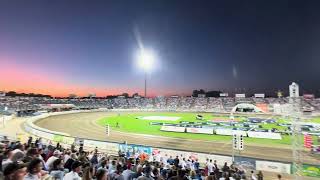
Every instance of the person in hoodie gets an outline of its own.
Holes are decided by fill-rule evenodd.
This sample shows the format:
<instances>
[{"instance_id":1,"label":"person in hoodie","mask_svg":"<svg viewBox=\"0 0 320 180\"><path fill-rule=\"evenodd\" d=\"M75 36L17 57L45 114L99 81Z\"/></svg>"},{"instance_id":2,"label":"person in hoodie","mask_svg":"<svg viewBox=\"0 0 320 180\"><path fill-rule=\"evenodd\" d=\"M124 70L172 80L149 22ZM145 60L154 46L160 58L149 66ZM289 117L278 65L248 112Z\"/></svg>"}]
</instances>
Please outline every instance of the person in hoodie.
<instances>
[{"instance_id":1,"label":"person in hoodie","mask_svg":"<svg viewBox=\"0 0 320 180\"><path fill-rule=\"evenodd\" d=\"M64 164L62 160L61 159L57 159L53 162L53 166L52 169L50 173L51 176L57 180L63 180L64 174L65 174L63 166Z\"/></svg>"}]
</instances>

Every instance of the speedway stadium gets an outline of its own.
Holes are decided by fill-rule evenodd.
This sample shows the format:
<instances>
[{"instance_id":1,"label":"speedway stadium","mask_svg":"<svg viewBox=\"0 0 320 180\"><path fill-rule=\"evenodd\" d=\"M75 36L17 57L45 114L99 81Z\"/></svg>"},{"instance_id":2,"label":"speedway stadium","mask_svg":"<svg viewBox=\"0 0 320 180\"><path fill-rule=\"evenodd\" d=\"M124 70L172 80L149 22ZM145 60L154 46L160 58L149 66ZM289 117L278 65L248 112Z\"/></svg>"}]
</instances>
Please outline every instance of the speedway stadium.
<instances>
[{"instance_id":1,"label":"speedway stadium","mask_svg":"<svg viewBox=\"0 0 320 180\"><path fill-rule=\"evenodd\" d=\"M310 175L316 177L319 159L320 114L320 99L304 97L295 98L294 105L290 97L273 98L243 97L181 97L177 96L148 98L140 97L132 97L128 98L120 96L112 99L87 98L83 99L60 99L28 97L0 97L1 103L0 109L7 113L14 113L15 118L21 118L25 120L21 125L24 132L31 136L40 137L48 143L60 143L69 146L73 144L89 149L98 147L111 154L117 154L120 150L133 156L137 150L151 155L158 151L172 156L183 155L187 157L193 156L203 163L208 157L218 160L222 164L235 162L252 169L288 174L293 173L293 167L296 160L292 157L293 151L299 152L302 166L306 168L303 175ZM298 147L293 147L294 133L292 128L295 118L299 120L300 133L296 142ZM234 148L234 134L241 134L241 148ZM312 138L308 145L304 141L305 135ZM291 116L295 111L300 112L298 117Z\"/></svg>"}]
</instances>

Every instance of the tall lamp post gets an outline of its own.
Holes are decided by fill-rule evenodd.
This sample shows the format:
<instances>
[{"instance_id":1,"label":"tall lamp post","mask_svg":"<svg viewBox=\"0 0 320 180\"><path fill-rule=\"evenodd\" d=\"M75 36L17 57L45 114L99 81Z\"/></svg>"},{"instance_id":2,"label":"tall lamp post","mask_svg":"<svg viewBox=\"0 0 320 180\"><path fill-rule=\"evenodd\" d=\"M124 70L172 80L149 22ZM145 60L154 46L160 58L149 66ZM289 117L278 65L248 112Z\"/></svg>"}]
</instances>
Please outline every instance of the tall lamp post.
<instances>
[{"instance_id":1,"label":"tall lamp post","mask_svg":"<svg viewBox=\"0 0 320 180\"><path fill-rule=\"evenodd\" d=\"M140 67L144 70L144 77L145 75L144 84L144 96L147 97L147 74L152 68L155 58L155 57L152 51L143 48L141 49L140 50L138 56L138 63Z\"/></svg>"}]
</instances>

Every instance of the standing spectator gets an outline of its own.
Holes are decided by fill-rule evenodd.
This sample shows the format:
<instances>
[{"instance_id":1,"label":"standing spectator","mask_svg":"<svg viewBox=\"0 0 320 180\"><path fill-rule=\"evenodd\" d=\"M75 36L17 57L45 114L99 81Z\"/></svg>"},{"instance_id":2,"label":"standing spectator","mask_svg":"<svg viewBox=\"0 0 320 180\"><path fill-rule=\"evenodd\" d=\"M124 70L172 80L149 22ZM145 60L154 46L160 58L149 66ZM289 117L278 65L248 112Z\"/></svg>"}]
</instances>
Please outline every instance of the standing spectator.
<instances>
[{"instance_id":1,"label":"standing spectator","mask_svg":"<svg viewBox=\"0 0 320 180\"><path fill-rule=\"evenodd\" d=\"M37 180L41 178L40 171L41 173L42 167L42 161L40 159L36 158L32 160L29 164L27 168L27 173L24 177L24 180Z\"/></svg>"},{"instance_id":2,"label":"standing spectator","mask_svg":"<svg viewBox=\"0 0 320 180\"><path fill-rule=\"evenodd\" d=\"M277 176L278 180L281 180L282 178L281 174L278 174Z\"/></svg>"},{"instance_id":3,"label":"standing spectator","mask_svg":"<svg viewBox=\"0 0 320 180\"><path fill-rule=\"evenodd\" d=\"M174 160L174 164L177 168L179 165L179 157L177 155L176 158Z\"/></svg>"},{"instance_id":4,"label":"standing spectator","mask_svg":"<svg viewBox=\"0 0 320 180\"><path fill-rule=\"evenodd\" d=\"M259 180L263 180L263 176L262 171L259 171L257 175L257 179Z\"/></svg>"},{"instance_id":5,"label":"standing spectator","mask_svg":"<svg viewBox=\"0 0 320 180\"><path fill-rule=\"evenodd\" d=\"M214 166L212 162L212 159L210 159L208 164L207 165L208 171L208 175L209 175L214 172Z\"/></svg>"},{"instance_id":6,"label":"standing spectator","mask_svg":"<svg viewBox=\"0 0 320 180\"><path fill-rule=\"evenodd\" d=\"M81 162L77 161L75 161L74 163L73 161L72 167L72 171L66 174L64 178L64 180L81 180L81 179L78 173L81 171Z\"/></svg>"},{"instance_id":7,"label":"standing spectator","mask_svg":"<svg viewBox=\"0 0 320 180\"><path fill-rule=\"evenodd\" d=\"M123 170L124 168L124 171L122 173L124 180L130 180L131 175L132 177L133 171L129 170L131 169L126 167L128 166L124 166Z\"/></svg>"},{"instance_id":8,"label":"standing spectator","mask_svg":"<svg viewBox=\"0 0 320 180\"><path fill-rule=\"evenodd\" d=\"M222 171L225 172L229 171L230 168L228 166L226 161L223 167L222 166Z\"/></svg>"},{"instance_id":9,"label":"standing spectator","mask_svg":"<svg viewBox=\"0 0 320 180\"><path fill-rule=\"evenodd\" d=\"M196 161L194 163L194 167L196 171L199 170L200 164L198 161L198 159L196 159Z\"/></svg>"}]
</instances>

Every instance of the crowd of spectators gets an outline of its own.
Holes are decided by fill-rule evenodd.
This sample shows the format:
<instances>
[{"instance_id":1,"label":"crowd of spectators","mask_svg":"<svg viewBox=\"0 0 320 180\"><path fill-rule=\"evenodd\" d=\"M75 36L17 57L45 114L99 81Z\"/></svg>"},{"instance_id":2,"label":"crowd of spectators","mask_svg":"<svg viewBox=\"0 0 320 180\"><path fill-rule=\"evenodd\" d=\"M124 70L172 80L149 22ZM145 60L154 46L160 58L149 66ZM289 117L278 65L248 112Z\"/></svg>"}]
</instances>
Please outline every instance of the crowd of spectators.
<instances>
[{"instance_id":1,"label":"crowd of spectators","mask_svg":"<svg viewBox=\"0 0 320 180\"><path fill-rule=\"evenodd\" d=\"M36 180L40 179L69 180L90 180L94 179L99 180L131 180L135 179L140 180L229 180L243 180L247 179L258 180L263 180L263 175L261 171L256 173L253 171L249 172L232 164L230 166L225 162L223 166L219 166L215 160L209 159L204 163L200 164L197 159L191 157L175 156L177 157L168 156L167 154L163 155L159 152L149 156L143 153L130 157L126 157L126 153L121 152L116 156L110 156L100 152L97 148L90 151L84 151L82 147L76 149L74 145L69 148L63 148L59 143L55 145L43 145L41 138L34 140L30 137L27 143L22 144L18 141L8 142L10 141L2 141L0 145L0 179L9 180Z\"/></svg>"},{"instance_id":2,"label":"crowd of spectators","mask_svg":"<svg viewBox=\"0 0 320 180\"><path fill-rule=\"evenodd\" d=\"M264 104L272 106L274 104L285 104L289 102L289 98L256 98L252 97L248 98L240 98L222 97L218 98L208 97L161 97L149 98L137 97L127 98L123 96L111 99L92 98L80 99L82 98L60 99L56 99L45 97L9 97L5 96L0 98L0 113L4 111L6 106L8 112L29 111L50 110L54 111L47 105L54 104L61 104L74 105L74 109L91 109L106 108L110 109L114 108L129 109L149 109L168 110L191 111L202 111L225 112L230 112L234 106L241 103L258 104ZM301 109L306 107L315 111L320 111L320 99L305 99L301 98Z\"/></svg>"}]
</instances>

